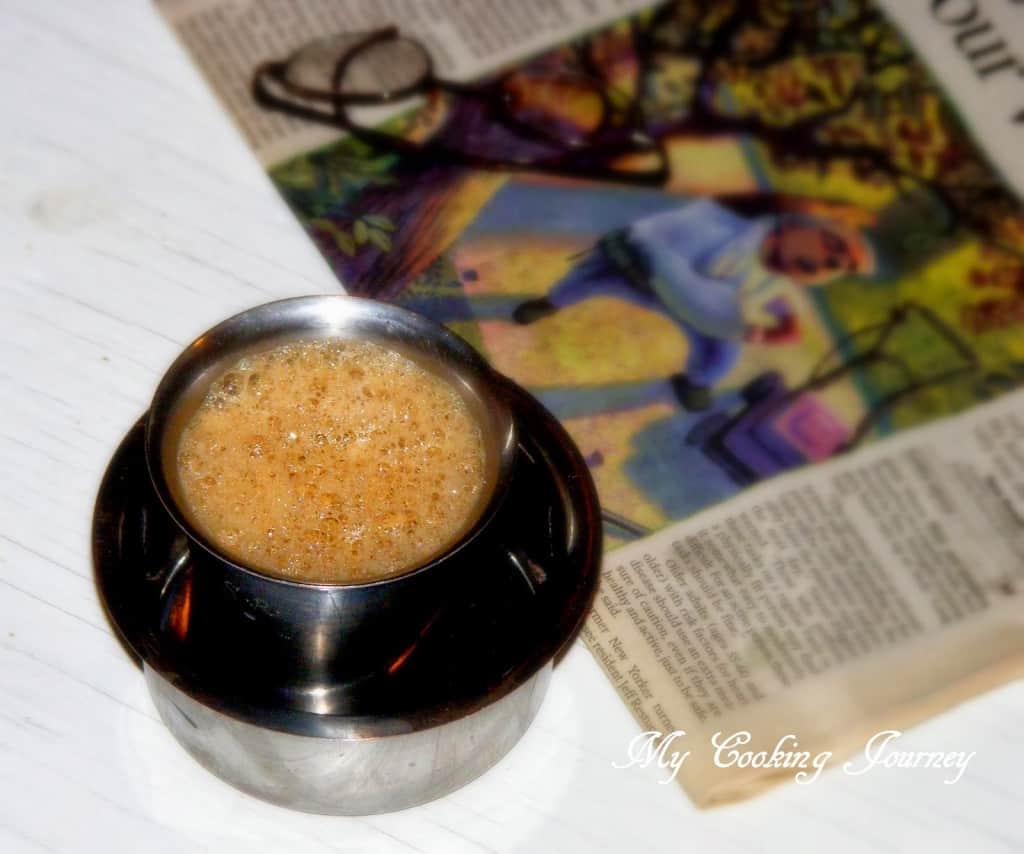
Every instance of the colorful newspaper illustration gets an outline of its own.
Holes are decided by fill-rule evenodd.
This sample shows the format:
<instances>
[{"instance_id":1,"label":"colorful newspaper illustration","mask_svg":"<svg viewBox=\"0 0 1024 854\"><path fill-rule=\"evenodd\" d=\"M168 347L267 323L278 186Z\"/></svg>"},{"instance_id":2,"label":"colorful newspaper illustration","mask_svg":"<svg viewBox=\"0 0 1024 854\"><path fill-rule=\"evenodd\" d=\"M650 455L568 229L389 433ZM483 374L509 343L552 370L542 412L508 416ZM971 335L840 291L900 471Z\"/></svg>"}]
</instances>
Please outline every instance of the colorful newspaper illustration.
<instances>
[{"instance_id":1,"label":"colorful newspaper illustration","mask_svg":"<svg viewBox=\"0 0 1024 854\"><path fill-rule=\"evenodd\" d=\"M677 777L698 805L726 802L793 775L792 768L717 766L710 735L746 731L751 745L775 745L785 735L815 755L849 753L871 732L904 726L1020 672L1024 642L1018 607L1024 583L1024 296L1024 165L1015 155L1024 137L1024 8L1009 2L865 2L542 0L512 4L495 1L157 0L162 10L348 292L396 302L450 325L560 417L586 457L600 492L609 550L600 597L583 637L656 746L687 732L694 752Z\"/></svg>"}]
</instances>

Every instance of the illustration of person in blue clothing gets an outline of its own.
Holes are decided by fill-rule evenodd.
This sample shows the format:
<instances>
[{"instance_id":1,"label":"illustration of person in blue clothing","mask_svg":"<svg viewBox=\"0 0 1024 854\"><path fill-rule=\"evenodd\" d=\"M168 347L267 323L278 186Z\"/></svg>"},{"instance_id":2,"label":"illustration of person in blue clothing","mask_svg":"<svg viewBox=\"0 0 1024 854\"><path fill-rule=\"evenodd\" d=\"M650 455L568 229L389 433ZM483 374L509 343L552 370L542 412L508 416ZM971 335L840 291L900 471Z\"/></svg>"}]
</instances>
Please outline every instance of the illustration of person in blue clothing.
<instances>
[{"instance_id":1,"label":"illustration of person in blue clothing","mask_svg":"<svg viewBox=\"0 0 1024 854\"><path fill-rule=\"evenodd\" d=\"M513 321L528 325L567 307L598 296L611 296L663 313L676 323L690 344L684 371L670 378L674 392L685 409L696 411L710 407L713 387L732 370L745 342L776 344L791 341L799 336L796 313L787 297L793 285L818 286L845 275L868 275L874 269L874 253L864 234L837 222L793 213L747 219L710 199L704 199L638 219L625 228L606 235L544 297L520 303L513 312Z\"/></svg>"}]
</instances>

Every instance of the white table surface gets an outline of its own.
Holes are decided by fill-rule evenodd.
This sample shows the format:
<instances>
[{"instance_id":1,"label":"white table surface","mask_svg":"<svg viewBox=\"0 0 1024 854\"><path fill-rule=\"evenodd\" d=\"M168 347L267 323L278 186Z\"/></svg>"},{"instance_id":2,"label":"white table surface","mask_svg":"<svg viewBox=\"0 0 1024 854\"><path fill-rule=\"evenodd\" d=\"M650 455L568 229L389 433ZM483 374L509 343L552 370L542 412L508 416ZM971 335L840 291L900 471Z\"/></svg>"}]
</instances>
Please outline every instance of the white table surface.
<instances>
[{"instance_id":1,"label":"white table surface","mask_svg":"<svg viewBox=\"0 0 1024 854\"><path fill-rule=\"evenodd\" d=\"M737 806L701 813L655 768L615 769L638 729L584 648L576 646L557 670L540 716L515 750L484 777L445 799L397 814L365 818L332 818L288 812L240 794L207 773L179 748L157 718L138 672L111 633L93 588L89 522L99 479L118 441L143 410L159 376L184 343L228 314L269 299L338 289L336 282L223 114L158 14L145 0L0 0L0 454L0 851L418 851L425 852L530 851L977 851L1024 850L1020 792L1024 685L1009 685L918 727L903 739L907 749L978 751L961 782L949 787L930 771L885 770L855 778L833 770L811 786L789 785Z\"/></svg>"}]
</instances>

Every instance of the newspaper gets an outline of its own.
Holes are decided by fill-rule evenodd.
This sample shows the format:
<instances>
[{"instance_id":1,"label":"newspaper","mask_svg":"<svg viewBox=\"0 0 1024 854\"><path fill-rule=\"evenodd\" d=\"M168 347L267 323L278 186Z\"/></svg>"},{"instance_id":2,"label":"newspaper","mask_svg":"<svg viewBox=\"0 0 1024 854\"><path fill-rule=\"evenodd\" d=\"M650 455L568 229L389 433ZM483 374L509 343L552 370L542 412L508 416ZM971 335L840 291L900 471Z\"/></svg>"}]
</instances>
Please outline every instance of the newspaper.
<instances>
[{"instance_id":1,"label":"newspaper","mask_svg":"<svg viewBox=\"0 0 1024 854\"><path fill-rule=\"evenodd\" d=\"M624 0L349 0L156 0L233 119L349 292L404 304L451 326L558 415L586 455L602 498L608 550L599 597L582 637L643 729L622 764L658 763L701 806L733 801L781 781L812 782L854 754L878 763L902 728L1021 673L1024 656L1024 245L1020 145L1024 132L1024 7L1010 2L742 3L683 0L658 5ZM333 97L318 100L292 84L290 107L253 95L265 68L307 83L300 65L317 52L331 57ZM396 23L413 47L382 35L382 61L341 64L335 33L356 44ZM905 761L943 764L940 754Z\"/></svg>"},{"instance_id":2,"label":"newspaper","mask_svg":"<svg viewBox=\"0 0 1024 854\"><path fill-rule=\"evenodd\" d=\"M1024 672L1022 593L1024 586L1024 398L1018 393L951 419L907 433L852 455L780 477L608 558L598 607L584 630L586 641L646 732L686 733L673 748L693 751L677 777L700 805L726 802L809 770L801 766L745 767L723 763L713 745L739 733L743 752L771 754L781 742L788 752L844 755L862 749L875 733L901 729L964 698Z\"/></svg>"},{"instance_id":3,"label":"newspaper","mask_svg":"<svg viewBox=\"0 0 1024 854\"><path fill-rule=\"evenodd\" d=\"M311 40L331 33L365 32L401 22L402 30L421 39L430 51L439 73L457 80L472 79L563 40L584 29L593 28L649 4L649 0L528 0L512 4L497 0L309 0L158 0L158 4L262 163L269 165L328 143L342 135L340 131L315 126L261 110L250 95L251 70L265 59L283 57ZM379 121L395 111L379 110L373 118Z\"/></svg>"}]
</instances>

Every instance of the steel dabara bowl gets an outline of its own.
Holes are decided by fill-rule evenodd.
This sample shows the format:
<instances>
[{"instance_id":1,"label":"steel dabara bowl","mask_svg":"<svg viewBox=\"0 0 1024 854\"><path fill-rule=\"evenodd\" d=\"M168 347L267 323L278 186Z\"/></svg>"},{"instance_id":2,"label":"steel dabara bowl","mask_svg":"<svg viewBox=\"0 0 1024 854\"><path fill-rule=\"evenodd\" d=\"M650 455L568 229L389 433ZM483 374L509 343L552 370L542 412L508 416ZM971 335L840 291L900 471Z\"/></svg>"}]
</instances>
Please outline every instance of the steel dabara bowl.
<instances>
[{"instance_id":1,"label":"steel dabara bowl","mask_svg":"<svg viewBox=\"0 0 1024 854\"><path fill-rule=\"evenodd\" d=\"M223 779L266 800L302 810L339 814L366 814L400 809L436 798L478 776L512 748L539 709L554 660L574 638L593 600L599 575L601 528L596 492L583 459L556 420L523 390L498 374L461 338L417 314L389 305L343 296L317 296L280 301L242 312L199 337L177 359L158 386L150 411L125 438L104 476L92 526L97 585L112 623L144 669L149 689L164 723L193 756ZM475 521L442 555L401 575L363 584L308 584L265 576L226 558L197 530L181 507L175 460L181 431L215 380L245 355L292 341L328 338L371 340L407 355L457 388L483 429L489 486Z\"/></svg>"}]
</instances>

